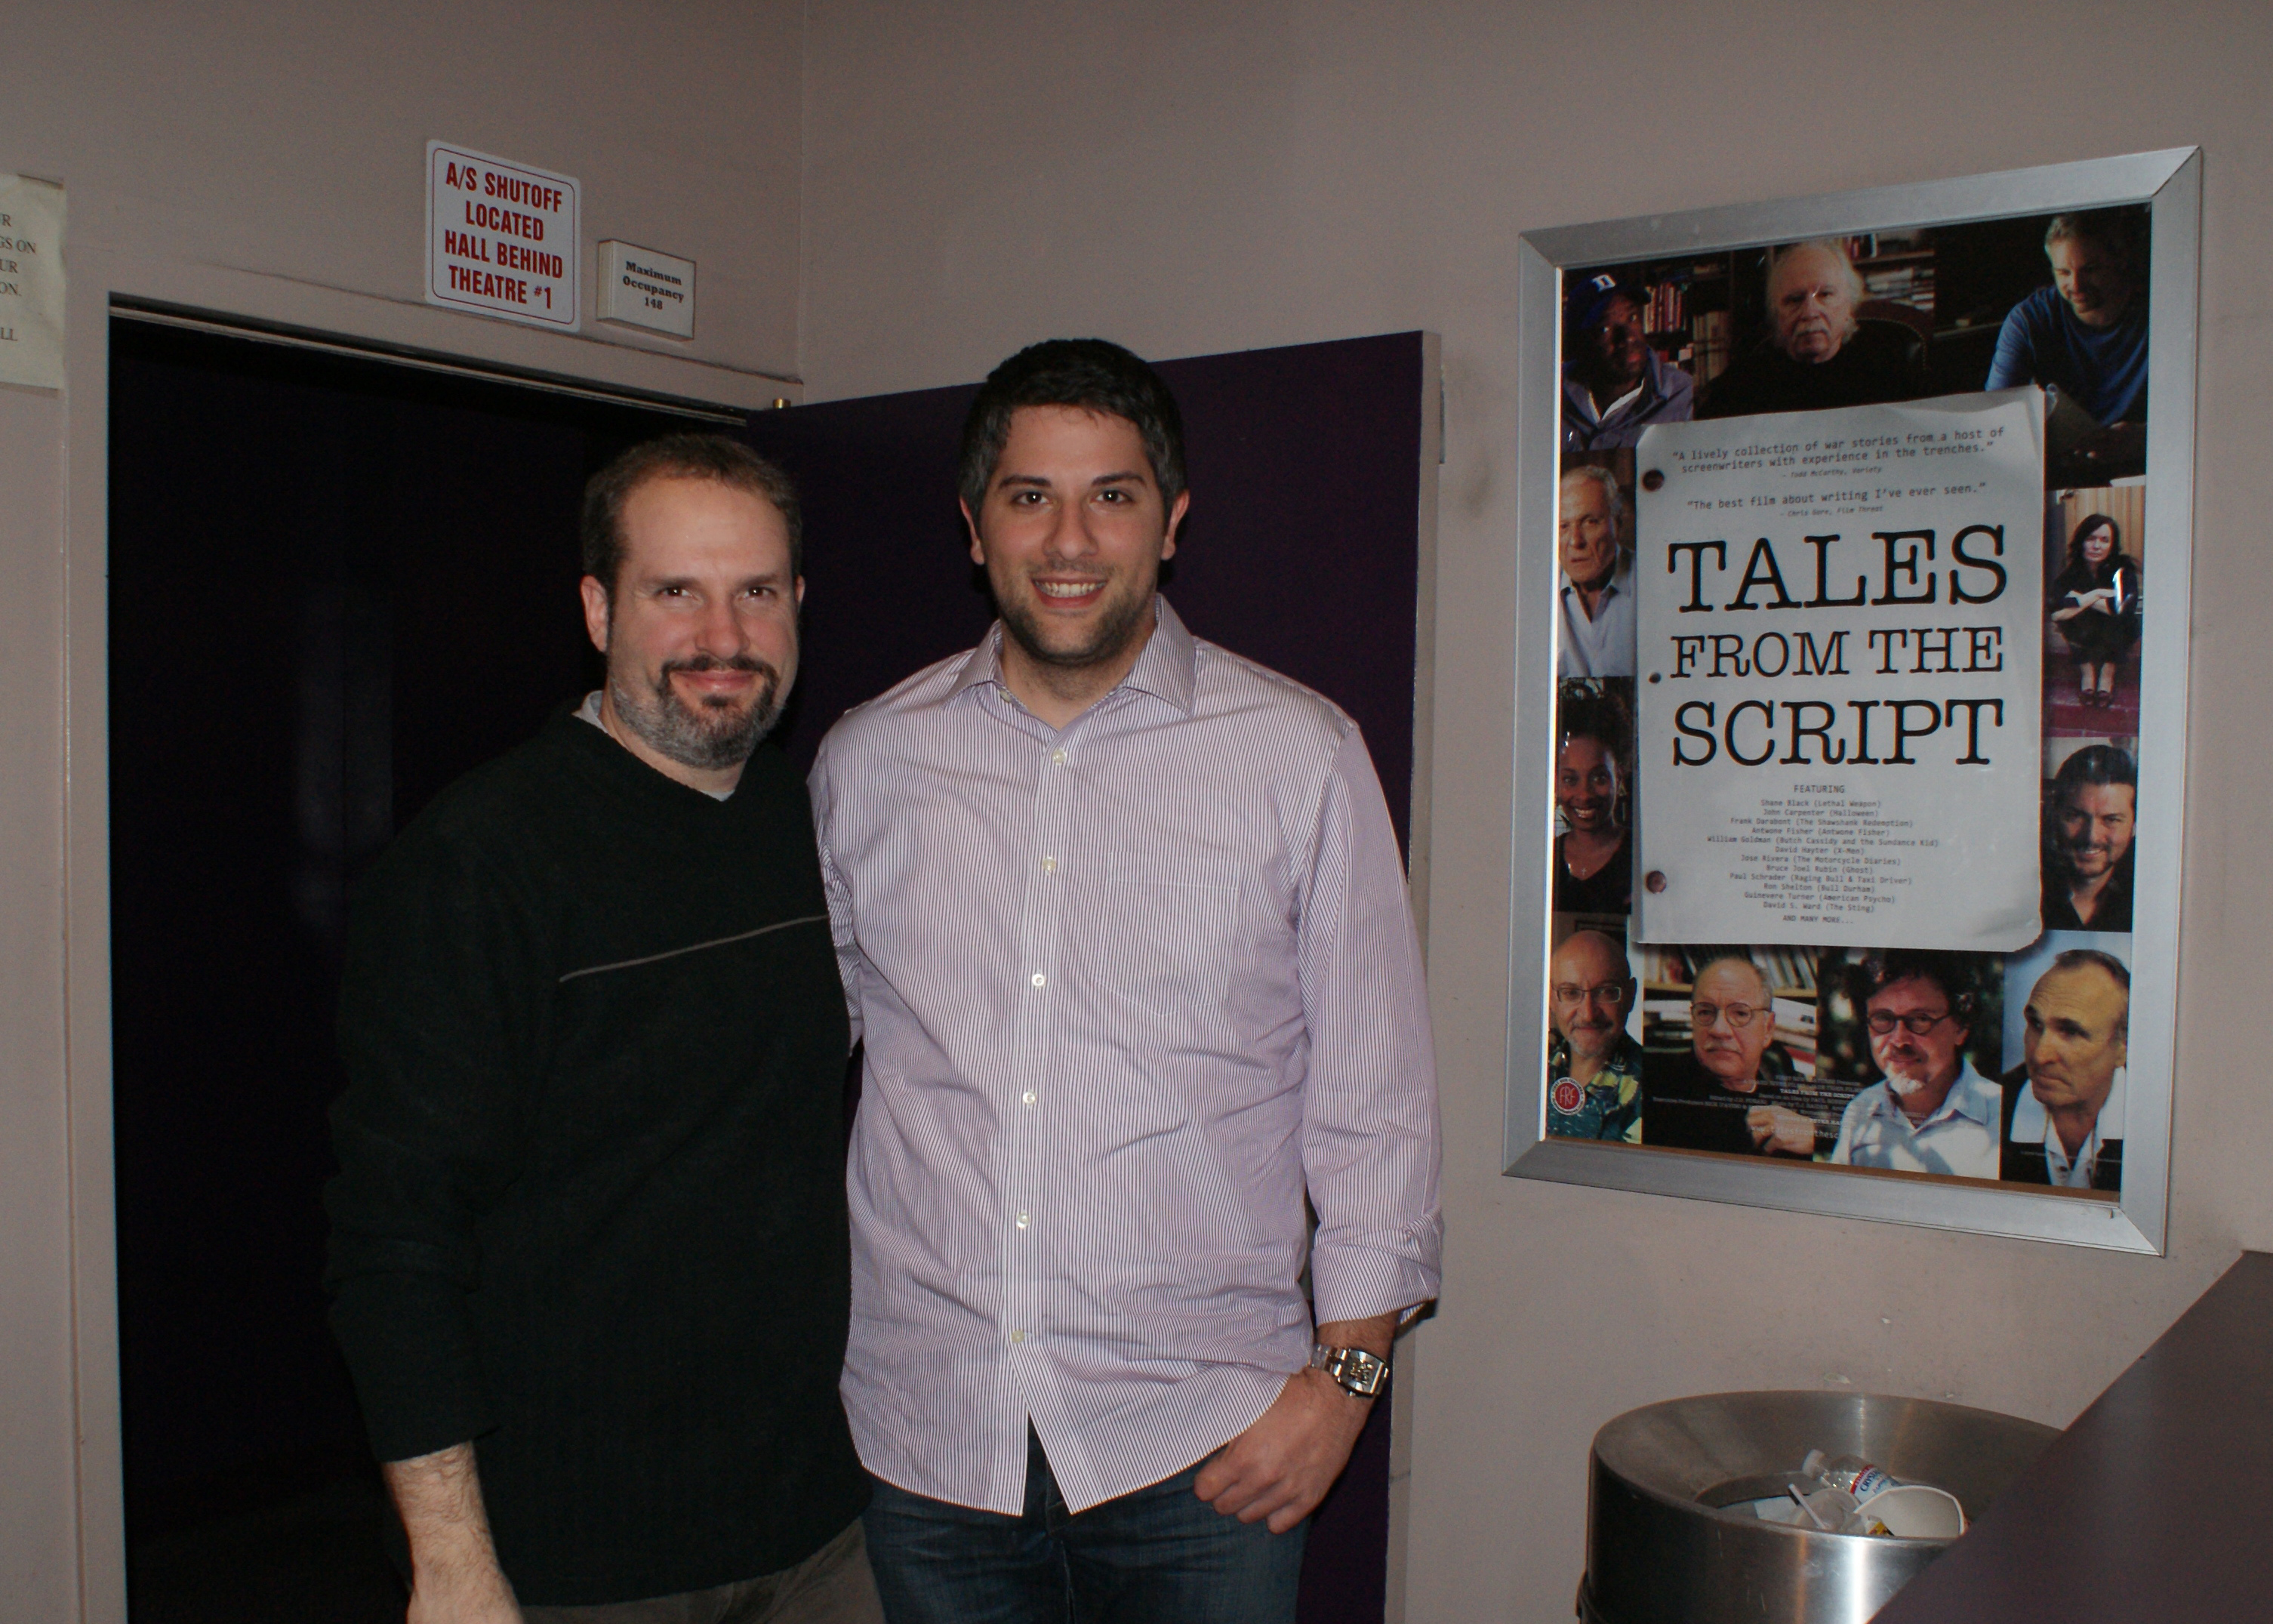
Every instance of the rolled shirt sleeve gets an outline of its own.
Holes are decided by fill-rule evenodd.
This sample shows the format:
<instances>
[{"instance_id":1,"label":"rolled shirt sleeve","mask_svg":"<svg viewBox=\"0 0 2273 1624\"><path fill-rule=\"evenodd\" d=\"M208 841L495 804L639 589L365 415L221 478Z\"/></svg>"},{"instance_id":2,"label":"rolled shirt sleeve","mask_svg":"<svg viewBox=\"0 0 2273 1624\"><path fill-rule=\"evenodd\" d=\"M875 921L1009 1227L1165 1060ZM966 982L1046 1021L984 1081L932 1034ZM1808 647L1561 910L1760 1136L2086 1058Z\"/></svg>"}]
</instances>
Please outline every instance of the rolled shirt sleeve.
<instances>
[{"instance_id":1,"label":"rolled shirt sleeve","mask_svg":"<svg viewBox=\"0 0 2273 1624\"><path fill-rule=\"evenodd\" d=\"M1312 864L1302 892L1297 961L1309 1051L1304 1089L1302 1152L1306 1178L1318 1221L1310 1263L1317 1319L1322 1322L1357 1320L1406 1309L1435 1298L1441 1281L1440 1135L1425 987L1401 862L1382 791L1360 734L1353 727L1337 752L1324 786Z\"/></svg>"}]
</instances>

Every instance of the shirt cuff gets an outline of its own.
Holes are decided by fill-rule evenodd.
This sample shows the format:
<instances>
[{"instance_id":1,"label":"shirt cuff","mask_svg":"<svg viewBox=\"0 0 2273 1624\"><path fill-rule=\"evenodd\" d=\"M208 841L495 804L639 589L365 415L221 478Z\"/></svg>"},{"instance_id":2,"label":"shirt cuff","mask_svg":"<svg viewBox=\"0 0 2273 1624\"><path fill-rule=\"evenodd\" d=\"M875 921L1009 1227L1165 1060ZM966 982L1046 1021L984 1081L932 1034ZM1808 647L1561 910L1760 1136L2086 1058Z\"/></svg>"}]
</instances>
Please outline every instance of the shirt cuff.
<instances>
[{"instance_id":1,"label":"shirt cuff","mask_svg":"<svg viewBox=\"0 0 2273 1624\"><path fill-rule=\"evenodd\" d=\"M1315 1251L1311 1267L1316 1321L1322 1323L1362 1320L1393 1313L1399 1315L1399 1327L1437 1298L1442 1281L1435 1262L1390 1251L1356 1246L1339 1246Z\"/></svg>"}]
</instances>

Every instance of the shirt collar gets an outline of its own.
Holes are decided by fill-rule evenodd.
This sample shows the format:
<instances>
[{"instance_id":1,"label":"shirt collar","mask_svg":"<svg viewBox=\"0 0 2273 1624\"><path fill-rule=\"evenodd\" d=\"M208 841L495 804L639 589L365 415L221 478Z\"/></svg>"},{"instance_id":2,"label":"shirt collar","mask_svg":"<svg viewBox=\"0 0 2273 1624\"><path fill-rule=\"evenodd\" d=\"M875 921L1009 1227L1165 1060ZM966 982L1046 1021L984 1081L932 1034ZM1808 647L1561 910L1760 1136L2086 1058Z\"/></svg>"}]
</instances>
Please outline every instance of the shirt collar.
<instances>
[{"instance_id":1,"label":"shirt collar","mask_svg":"<svg viewBox=\"0 0 2273 1624\"><path fill-rule=\"evenodd\" d=\"M1631 594L1633 574L1632 565L1622 553L1618 565L1615 568L1611 578L1602 590L1605 598ZM1558 571L1562 592L1566 596L1579 589L1567 573Z\"/></svg>"},{"instance_id":2,"label":"shirt collar","mask_svg":"<svg viewBox=\"0 0 2273 1624\"><path fill-rule=\"evenodd\" d=\"M1154 595L1155 629L1120 687L1147 693L1189 714L1196 688L1197 641L1163 596ZM986 685L1002 686L1001 646L1006 629L998 619L981 643L966 656L962 670L942 702L949 703L969 690Z\"/></svg>"},{"instance_id":3,"label":"shirt collar","mask_svg":"<svg viewBox=\"0 0 2273 1624\"><path fill-rule=\"evenodd\" d=\"M2044 1143L2051 1128L2048 1114L2025 1079L2021 1086L2008 1138L2016 1144ZM2093 1137L2104 1141L2123 1139L2126 1107L2126 1070L2119 1067L2094 1125Z\"/></svg>"},{"instance_id":4,"label":"shirt collar","mask_svg":"<svg viewBox=\"0 0 2273 1624\"><path fill-rule=\"evenodd\" d=\"M1641 1072L1644 1051L1630 1033L1621 1030L1601 1071L1596 1074L1597 1083L1607 1075L1615 1074L1622 1077L1639 1078ZM1560 1075L1569 1075L1570 1044L1567 1037L1558 1031L1555 1033L1549 1046L1549 1064Z\"/></svg>"}]
</instances>

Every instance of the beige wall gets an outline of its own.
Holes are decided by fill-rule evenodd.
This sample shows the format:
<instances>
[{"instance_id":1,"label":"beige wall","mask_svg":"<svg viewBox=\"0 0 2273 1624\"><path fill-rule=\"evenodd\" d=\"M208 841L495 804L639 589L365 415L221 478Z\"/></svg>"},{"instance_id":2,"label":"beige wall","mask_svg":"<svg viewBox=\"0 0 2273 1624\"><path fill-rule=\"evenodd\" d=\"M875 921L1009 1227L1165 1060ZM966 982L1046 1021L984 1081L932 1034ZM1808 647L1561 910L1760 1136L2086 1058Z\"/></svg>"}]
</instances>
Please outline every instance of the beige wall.
<instances>
[{"instance_id":1,"label":"beige wall","mask_svg":"<svg viewBox=\"0 0 2273 1624\"><path fill-rule=\"evenodd\" d=\"M146 254L416 305L424 300L424 143L437 138L572 176L581 182L585 238L623 238L699 261L701 306L696 337L686 342L592 327L591 263L583 266L585 331L552 354L565 370L578 348L626 344L742 368L795 372L801 20L796 0L698 0L662 7L633 0L519 0L476 8L428 0L382 4L224 0L183 7L146 0L78 0L70 5L11 7L0 66L0 167L69 183L72 250Z\"/></svg>"},{"instance_id":2,"label":"beige wall","mask_svg":"<svg viewBox=\"0 0 2273 1624\"><path fill-rule=\"evenodd\" d=\"M2273 1248L2273 1124L2254 1066L2273 871L2260 857L2273 771L2251 741L2273 695L2273 552L2262 532L2273 495L2260 402L2273 358L2265 259L2273 235L2272 16L2257 2L2169 8L2032 1L1817 6L1729 3L1620 9L1475 0L1369 4L910 4L908 0L814 0L808 18L804 374L817 397L965 381L1034 337L1096 330L1164 357L1426 327L1443 335L1450 418L1439 526L1431 974L1447 1124L1448 1278L1441 1316L1418 1334L1407 1616L1416 1620L1568 1620L1581 1566L1587 1440L1614 1413L1663 1396L1738 1387L1827 1385L1945 1396L2064 1424L2246 1246ZM2207 152L2198 527L2191 786L2170 1258L2145 1259L1509 1180L1498 1174L1508 932L1512 485L1515 417L1512 262L1518 233L1533 228L2199 143ZM1522 876L1514 905L1535 918L1540 877Z\"/></svg>"},{"instance_id":3,"label":"beige wall","mask_svg":"<svg viewBox=\"0 0 2273 1624\"><path fill-rule=\"evenodd\" d=\"M0 391L0 1620L120 1619L111 1304L102 757L103 308L114 290L685 396L754 403L797 390L769 377L796 371L802 16L796 0L697 0L665 7L624 0L511 0L503 5L79 2L10 8L0 50L0 168L64 181L70 199L70 388ZM424 143L441 138L574 176L582 183L585 239L618 236L699 261L701 305L692 343L593 328L568 337L423 305ZM74 1469L74 1425L86 1432L83 1471Z\"/></svg>"}]
</instances>

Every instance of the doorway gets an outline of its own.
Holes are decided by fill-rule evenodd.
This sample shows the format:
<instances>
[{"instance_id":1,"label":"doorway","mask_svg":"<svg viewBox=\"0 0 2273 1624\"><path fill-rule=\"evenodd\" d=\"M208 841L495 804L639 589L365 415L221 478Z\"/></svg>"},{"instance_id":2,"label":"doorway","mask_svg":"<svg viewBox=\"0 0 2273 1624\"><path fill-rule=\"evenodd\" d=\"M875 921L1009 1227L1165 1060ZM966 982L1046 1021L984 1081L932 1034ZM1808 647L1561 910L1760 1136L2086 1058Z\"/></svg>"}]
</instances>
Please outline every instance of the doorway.
<instances>
[{"instance_id":1,"label":"doorway","mask_svg":"<svg viewBox=\"0 0 2273 1624\"><path fill-rule=\"evenodd\" d=\"M404 1596L386 1548L394 1528L324 1311L322 1186L332 1169L326 1109L343 1082L332 1034L348 893L361 869L439 787L532 733L551 707L598 684L576 600L578 507L585 478L624 447L667 431L739 425L739 413L681 411L169 324L119 311L111 322L109 649L115 1139L121 1398L130 1612L138 1624L401 1620Z\"/></svg>"}]
</instances>

